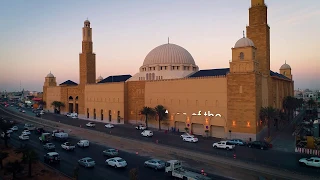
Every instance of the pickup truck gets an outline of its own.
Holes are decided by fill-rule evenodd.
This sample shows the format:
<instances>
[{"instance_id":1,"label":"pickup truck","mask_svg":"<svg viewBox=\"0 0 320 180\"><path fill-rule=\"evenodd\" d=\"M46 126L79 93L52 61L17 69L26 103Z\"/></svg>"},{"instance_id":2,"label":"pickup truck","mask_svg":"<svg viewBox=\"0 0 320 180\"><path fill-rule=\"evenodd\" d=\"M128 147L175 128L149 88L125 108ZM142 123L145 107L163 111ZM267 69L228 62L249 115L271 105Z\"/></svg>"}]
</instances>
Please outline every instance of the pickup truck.
<instances>
[{"instance_id":1,"label":"pickup truck","mask_svg":"<svg viewBox=\"0 0 320 180\"><path fill-rule=\"evenodd\" d=\"M61 143L61 148L68 151L74 151L75 149L75 145L70 144L72 143L66 142L62 144Z\"/></svg>"},{"instance_id":2,"label":"pickup truck","mask_svg":"<svg viewBox=\"0 0 320 180\"><path fill-rule=\"evenodd\" d=\"M213 148L217 148L229 150L236 148L234 147L236 146L231 143L227 141L221 141L219 142L213 143Z\"/></svg>"},{"instance_id":3,"label":"pickup truck","mask_svg":"<svg viewBox=\"0 0 320 180\"><path fill-rule=\"evenodd\" d=\"M165 172L170 176L178 179L189 180L211 180L211 178L201 174L202 173L196 173L182 168L181 162L177 160L170 160L166 162L165 167Z\"/></svg>"}]
</instances>

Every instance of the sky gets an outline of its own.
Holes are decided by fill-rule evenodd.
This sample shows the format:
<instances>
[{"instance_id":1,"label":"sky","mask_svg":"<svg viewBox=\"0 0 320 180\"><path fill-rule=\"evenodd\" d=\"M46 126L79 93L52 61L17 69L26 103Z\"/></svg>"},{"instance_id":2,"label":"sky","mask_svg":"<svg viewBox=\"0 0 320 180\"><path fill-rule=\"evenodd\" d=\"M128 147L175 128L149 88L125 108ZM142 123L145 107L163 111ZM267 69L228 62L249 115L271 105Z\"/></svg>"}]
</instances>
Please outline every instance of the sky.
<instances>
[{"instance_id":1,"label":"sky","mask_svg":"<svg viewBox=\"0 0 320 180\"><path fill-rule=\"evenodd\" d=\"M231 58L231 49L237 40L242 38L242 34L249 22L249 14L250 0L152 0L85 0L58 0L52 1L30 0L1 1L0 12L0 91L19 91L21 83L21 89L41 91L45 77L50 71L57 77L57 84L69 80L79 82L79 54L81 50L83 20L89 19L93 30L93 47L96 54L96 73L104 78L111 75L129 74L133 75L138 72L146 55L154 48L167 42L168 37L170 37L170 43L180 45L190 52L200 69L228 68ZM319 50L320 35L320 1L310 0L265 0L268 7L268 22L271 34L271 70L278 72L281 65L286 61L291 67L296 89L320 89L320 55Z\"/></svg>"}]
</instances>

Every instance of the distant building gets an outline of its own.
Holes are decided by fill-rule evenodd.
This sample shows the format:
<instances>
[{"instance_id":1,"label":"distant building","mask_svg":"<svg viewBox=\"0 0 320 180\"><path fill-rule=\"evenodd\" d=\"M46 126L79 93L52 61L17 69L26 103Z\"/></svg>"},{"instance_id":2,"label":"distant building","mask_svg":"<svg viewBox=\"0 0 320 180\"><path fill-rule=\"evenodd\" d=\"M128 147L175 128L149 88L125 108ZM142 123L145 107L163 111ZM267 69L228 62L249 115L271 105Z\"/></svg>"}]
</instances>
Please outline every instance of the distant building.
<instances>
[{"instance_id":1,"label":"distant building","mask_svg":"<svg viewBox=\"0 0 320 180\"><path fill-rule=\"evenodd\" d=\"M199 70L191 54L182 47L169 42L155 48L149 52L138 72L134 75L119 75L96 79L96 66L95 53L93 53L92 30L90 22L86 20L82 29L82 52L79 57L80 83L78 84L70 80L64 82L57 86L56 78L51 72L46 76L43 88L43 98L46 103L46 109L52 111L54 107L50 106L53 101L62 101L66 106L61 109L62 113L73 112L78 113L80 118L92 121L122 123L131 123L144 122L144 116L139 113L144 106L152 107L163 105L168 111L168 128L173 127L183 132L186 127L194 134L203 135L207 129L212 137L227 138L231 132L233 137L255 140L261 138L263 126L260 121L259 114L261 107L272 106L276 108L282 108L283 98L293 94L294 83L292 79L291 67L286 63L281 66L278 73L270 70L270 28L267 22L267 7L263 0L252 0L249 12L249 26L247 26L247 37L244 36L237 41L232 49L232 60L227 68ZM150 126L157 127L158 122L151 118L148 122Z\"/></svg>"}]
</instances>

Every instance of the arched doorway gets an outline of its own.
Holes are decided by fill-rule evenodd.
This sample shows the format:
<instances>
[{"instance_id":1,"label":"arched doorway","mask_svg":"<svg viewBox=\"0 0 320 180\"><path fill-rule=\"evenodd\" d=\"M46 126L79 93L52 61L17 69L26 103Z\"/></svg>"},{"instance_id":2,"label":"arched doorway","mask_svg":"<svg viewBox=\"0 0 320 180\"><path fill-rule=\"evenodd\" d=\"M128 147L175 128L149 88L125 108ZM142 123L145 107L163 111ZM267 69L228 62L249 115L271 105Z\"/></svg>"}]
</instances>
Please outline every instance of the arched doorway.
<instances>
[{"instance_id":1,"label":"arched doorway","mask_svg":"<svg viewBox=\"0 0 320 180\"><path fill-rule=\"evenodd\" d=\"M112 113L110 109L109 111L109 115L108 113L109 117L109 122L111 122L112 118Z\"/></svg>"},{"instance_id":2,"label":"arched doorway","mask_svg":"<svg viewBox=\"0 0 320 180\"><path fill-rule=\"evenodd\" d=\"M75 111L74 109L75 113L78 113L78 96L76 96L75 101Z\"/></svg>"},{"instance_id":3,"label":"arched doorway","mask_svg":"<svg viewBox=\"0 0 320 180\"><path fill-rule=\"evenodd\" d=\"M74 111L74 109L73 104L74 104L73 100L74 100L72 96L69 96L68 100L69 112L69 113L73 113Z\"/></svg>"}]
</instances>

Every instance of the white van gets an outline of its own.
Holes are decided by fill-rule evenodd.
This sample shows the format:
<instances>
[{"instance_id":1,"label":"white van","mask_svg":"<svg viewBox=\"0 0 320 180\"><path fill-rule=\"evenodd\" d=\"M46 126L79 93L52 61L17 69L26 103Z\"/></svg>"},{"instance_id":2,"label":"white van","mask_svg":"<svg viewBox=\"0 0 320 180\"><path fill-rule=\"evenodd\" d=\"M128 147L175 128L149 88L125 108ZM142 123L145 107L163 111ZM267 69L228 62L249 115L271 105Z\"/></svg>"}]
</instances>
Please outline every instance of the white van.
<instances>
[{"instance_id":1,"label":"white van","mask_svg":"<svg viewBox=\"0 0 320 180\"><path fill-rule=\"evenodd\" d=\"M81 140L76 144L80 147L89 147L89 141L87 140Z\"/></svg>"},{"instance_id":2,"label":"white van","mask_svg":"<svg viewBox=\"0 0 320 180\"><path fill-rule=\"evenodd\" d=\"M55 139L58 140L64 141L64 140L68 139L68 133L62 132L58 132L60 133L55 133L54 136Z\"/></svg>"}]
</instances>

